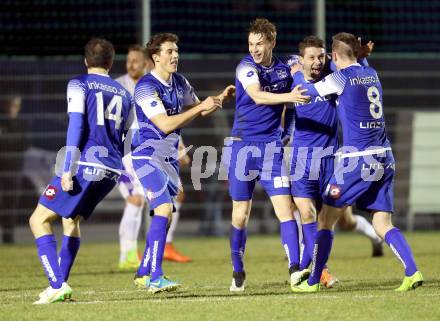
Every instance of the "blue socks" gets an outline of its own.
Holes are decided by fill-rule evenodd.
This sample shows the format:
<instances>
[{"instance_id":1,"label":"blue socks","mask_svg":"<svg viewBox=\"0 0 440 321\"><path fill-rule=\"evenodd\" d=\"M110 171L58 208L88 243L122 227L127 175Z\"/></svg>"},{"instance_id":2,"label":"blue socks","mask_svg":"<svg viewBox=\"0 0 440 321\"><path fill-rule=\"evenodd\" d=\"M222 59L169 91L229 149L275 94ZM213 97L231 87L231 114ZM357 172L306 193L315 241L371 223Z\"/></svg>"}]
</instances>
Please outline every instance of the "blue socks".
<instances>
[{"instance_id":1,"label":"blue socks","mask_svg":"<svg viewBox=\"0 0 440 321\"><path fill-rule=\"evenodd\" d=\"M247 237L247 233L246 229L238 229L231 225L230 237L231 259L233 267L233 272L243 272L244 268L243 259Z\"/></svg>"},{"instance_id":2,"label":"blue socks","mask_svg":"<svg viewBox=\"0 0 440 321\"><path fill-rule=\"evenodd\" d=\"M304 224L302 225L303 233L304 250L301 262L300 263L300 270L302 270L306 268L310 265L313 255L313 251L316 233L317 231L317 222L311 222L313 223Z\"/></svg>"},{"instance_id":3,"label":"blue socks","mask_svg":"<svg viewBox=\"0 0 440 321\"><path fill-rule=\"evenodd\" d=\"M149 245L149 237L147 233L146 240L146 244L142 259L139 267L136 274L138 276L145 276L150 275L151 271L151 257Z\"/></svg>"},{"instance_id":4,"label":"blue socks","mask_svg":"<svg viewBox=\"0 0 440 321\"><path fill-rule=\"evenodd\" d=\"M316 232L315 246L314 244L313 256L312 269L311 274L308 280L308 285L313 285L319 283L323 268L327 262L331 251L333 239L333 231L329 230L320 230Z\"/></svg>"},{"instance_id":5,"label":"blue socks","mask_svg":"<svg viewBox=\"0 0 440 321\"><path fill-rule=\"evenodd\" d=\"M153 282L163 276L162 264L163 258L166 239L167 230L168 218L156 215L152 219L152 220L148 235L148 240L150 252L151 260L151 281Z\"/></svg>"},{"instance_id":6,"label":"blue socks","mask_svg":"<svg viewBox=\"0 0 440 321\"><path fill-rule=\"evenodd\" d=\"M387 243L404 266L405 270L405 276L411 276L418 270L409 245L405 239L403 235L398 228L393 228L385 234L385 242Z\"/></svg>"},{"instance_id":7,"label":"blue socks","mask_svg":"<svg viewBox=\"0 0 440 321\"><path fill-rule=\"evenodd\" d=\"M61 248L59 254L59 261L58 261L61 272L65 281L67 281L69 277L70 271L80 247L80 237L72 237L64 235L63 238Z\"/></svg>"},{"instance_id":8,"label":"blue socks","mask_svg":"<svg viewBox=\"0 0 440 321\"><path fill-rule=\"evenodd\" d=\"M300 268L299 267L299 244L298 227L295 220L289 220L291 221L281 222L280 225L280 229L281 239L282 245L286 253L288 260L288 266L289 268L296 265L296 269Z\"/></svg>"},{"instance_id":9,"label":"blue socks","mask_svg":"<svg viewBox=\"0 0 440 321\"><path fill-rule=\"evenodd\" d=\"M44 270L47 277L52 288L57 289L61 288L62 284L64 281L58 261L57 249L57 245L55 237L53 234L49 234L40 237L35 240L35 245L36 243L39 258Z\"/></svg>"}]
</instances>

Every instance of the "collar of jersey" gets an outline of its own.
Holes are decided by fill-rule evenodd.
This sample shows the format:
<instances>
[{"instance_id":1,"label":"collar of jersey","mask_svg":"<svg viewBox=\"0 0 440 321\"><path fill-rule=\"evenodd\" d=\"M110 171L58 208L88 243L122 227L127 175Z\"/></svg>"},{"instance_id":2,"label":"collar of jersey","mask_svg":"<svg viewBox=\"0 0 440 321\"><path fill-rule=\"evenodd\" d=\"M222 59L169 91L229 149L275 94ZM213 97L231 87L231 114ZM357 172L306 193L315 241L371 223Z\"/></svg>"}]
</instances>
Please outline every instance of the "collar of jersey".
<instances>
[{"instance_id":1,"label":"collar of jersey","mask_svg":"<svg viewBox=\"0 0 440 321\"><path fill-rule=\"evenodd\" d=\"M156 73L153 71L150 72L152 76L162 83L163 85L167 87L171 87L172 85L172 79L173 79L171 75L171 79L169 83L160 78L160 76Z\"/></svg>"},{"instance_id":2,"label":"collar of jersey","mask_svg":"<svg viewBox=\"0 0 440 321\"><path fill-rule=\"evenodd\" d=\"M107 74L99 73L93 72L95 73L89 73L89 75L97 75L107 77L111 77Z\"/></svg>"}]
</instances>

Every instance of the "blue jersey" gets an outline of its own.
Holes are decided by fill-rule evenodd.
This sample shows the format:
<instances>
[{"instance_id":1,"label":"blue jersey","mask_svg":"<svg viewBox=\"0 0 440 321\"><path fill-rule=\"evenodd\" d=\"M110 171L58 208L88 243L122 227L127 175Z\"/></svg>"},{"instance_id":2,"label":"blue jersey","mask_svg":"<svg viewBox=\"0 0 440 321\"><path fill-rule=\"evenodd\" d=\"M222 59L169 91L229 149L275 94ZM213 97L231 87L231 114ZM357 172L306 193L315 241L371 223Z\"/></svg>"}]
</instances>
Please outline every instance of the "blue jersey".
<instances>
[{"instance_id":1,"label":"blue jersey","mask_svg":"<svg viewBox=\"0 0 440 321\"><path fill-rule=\"evenodd\" d=\"M290 68L287 63L286 59L282 59L274 57L271 65L267 67L255 63L252 57L248 55L239 63L236 69L236 79L235 83L236 89L236 108L231 136L241 138L246 141L267 142L278 140L281 138L281 118L284 104L274 105L257 105L251 97L247 94L246 89L249 85L259 84L261 89L268 92L277 93L286 93L290 91L292 80L290 73Z\"/></svg>"},{"instance_id":2,"label":"blue jersey","mask_svg":"<svg viewBox=\"0 0 440 321\"><path fill-rule=\"evenodd\" d=\"M177 159L178 144L180 135L180 128L167 135L162 131L149 119L155 116L166 113L169 116L179 114L185 106L194 105L200 101L195 94L193 89L185 77L177 73L173 73L169 83L163 80L153 71L142 77L136 86L134 95L135 101L137 119L139 123L139 134L138 139L134 139L132 145L132 154L133 158L146 157L151 157L154 153L158 153L161 157L168 157L173 159Z\"/></svg>"},{"instance_id":3,"label":"blue jersey","mask_svg":"<svg viewBox=\"0 0 440 321\"><path fill-rule=\"evenodd\" d=\"M376 72L373 68L355 63L348 67L331 74L311 87L307 87L310 93L314 92L322 96L333 94L339 95L337 103L338 116L342 126L344 147L348 145L360 151L377 147L389 148L390 144L385 131L385 123L383 114L382 95L382 87L380 81Z\"/></svg>"},{"instance_id":4,"label":"blue jersey","mask_svg":"<svg viewBox=\"0 0 440 321\"><path fill-rule=\"evenodd\" d=\"M302 147L309 147L307 158L312 158L313 147L320 147L325 148L332 147L327 153L334 154L338 148L338 123L335 102L336 97L332 96L321 96L317 94L313 94L305 93L311 96L311 101L305 104L295 103L294 115L295 119L295 126L292 146L296 150ZM310 84L304 77L303 73L297 72L294 77L292 89L296 86ZM316 155L318 159L321 156Z\"/></svg>"},{"instance_id":5,"label":"blue jersey","mask_svg":"<svg viewBox=\"0 0 440 321\"><path fill-rule=\"evenodd\" d=\"M123 144L123 136L127 131L130 125L129 118L130 113L133 106L131 95L119 84L107 75L101 74L88 74L75 77L69 81L67 89L68 113L81 113L84 117L84 130L78 147L81 153L80 160L80 164L87 165L96 165L107 168L119 170L122 168Z\"/></svg>"}]
</instances>

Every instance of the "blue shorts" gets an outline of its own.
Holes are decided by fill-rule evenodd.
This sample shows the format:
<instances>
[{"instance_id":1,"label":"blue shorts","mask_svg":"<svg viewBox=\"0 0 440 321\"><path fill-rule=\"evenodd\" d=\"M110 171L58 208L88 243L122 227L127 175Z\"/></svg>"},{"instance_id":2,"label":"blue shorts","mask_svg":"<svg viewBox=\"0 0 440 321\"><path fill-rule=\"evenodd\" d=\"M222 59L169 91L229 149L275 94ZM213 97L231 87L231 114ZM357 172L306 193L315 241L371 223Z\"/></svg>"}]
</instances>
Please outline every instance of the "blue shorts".
<instances>
[{"instance_id":1,"label":"blue shorts","mask_svg":"<svg viewBox=\"0 0 440 321\"><path fill-rule=\"evenodd\" d=\"M335 172L327 185L323 195L323 203L333 207L339 208L356 203L357 208L372 211L377 211L394 212L394 183L395 163L392 151L388 151L380 155L371 155L368 163L362 156L357 159L357 165L352 158L344 158L336 164ZM351 171L347 171L349 166L353 166Z\"/></svg>"},{"instance_id":2,"label":"blue shorts","mask_svg":"<svg viewBox=\"0 0 440 321\"><path fill-rule=\"evenodd\" d=\"M326 157L318 159L306 158L297 158L295 153L292 158L290 175L291 185L291 193L293 197L309 198L320 202L322 199L322 195L334 171L334 157Z\"/></svg>"},{"instance_id":3,"label":"blue shorts","mask_svg":"<svg viewBox=\"0 0 440 321\"><path fill-rule=\"evenodd\" d=\"M62 190L60 177L55 176L40 197L39 203L61 216L65 218L73 218L79 215L86 219L90 216L97 205L115 186L119 178L119 174L112 171L95 167L82 165L78 167L78 172L73 178L73 190L66 192Z\"/></svg>"},{"instance_id":4,"label":"blue shorts","mask_svg":"<svg viewBox=\"0 0 440 321\"><path fill-rule=\"evenodd\" d=\"M231 148L231 159L229 164L223 164L228 167L229 188L229 192L232 199L236 201L242 201L251 200L257 179L269 196L284 195L290 195L290 186L287 168L283 159L283 148L281 142L261 143L242 141L233 141Z\"/></svg>"},{"instance_id":5,"label":"blue shorts","mask_svg":"<svg viewBox=\"0 0 440 321\"><path fill-rule=\"evenodd\" d=\"M166 162L168 161L161 162L148 159L133 159L133 166L136 172L136 174L143 187L145 195L149 203L150 211L163 204L168 203L174 204L174 197L177 196L180 184L179 175L179 165L178 161Z\"/></svg>"}]
</instances>

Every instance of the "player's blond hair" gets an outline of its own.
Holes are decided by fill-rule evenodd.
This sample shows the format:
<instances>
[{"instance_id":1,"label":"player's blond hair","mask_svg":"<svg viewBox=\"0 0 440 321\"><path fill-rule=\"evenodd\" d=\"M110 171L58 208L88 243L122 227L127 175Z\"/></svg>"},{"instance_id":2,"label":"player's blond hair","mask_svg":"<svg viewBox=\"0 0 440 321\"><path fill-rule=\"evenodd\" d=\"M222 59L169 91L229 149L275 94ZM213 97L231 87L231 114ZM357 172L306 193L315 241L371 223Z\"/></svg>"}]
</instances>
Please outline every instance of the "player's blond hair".
<instances>
[{"instance_id":1,"label":"player's blond hair","mask_svg":"<svg viewBox=\"0 0 440 321\"><path fill-rule=\"evenodd\" d=\"M270 42L272 42L276 40L276 36L277 34L276 30L276 26L267 19L265 18L258 18L251 22L248 33L261 34L264 38Z\"/></svg>"}]
</instances>

